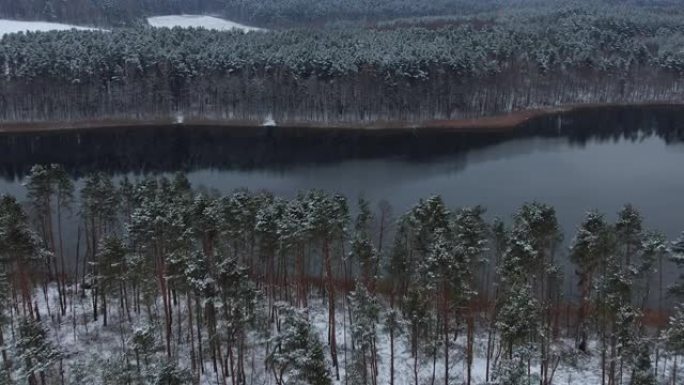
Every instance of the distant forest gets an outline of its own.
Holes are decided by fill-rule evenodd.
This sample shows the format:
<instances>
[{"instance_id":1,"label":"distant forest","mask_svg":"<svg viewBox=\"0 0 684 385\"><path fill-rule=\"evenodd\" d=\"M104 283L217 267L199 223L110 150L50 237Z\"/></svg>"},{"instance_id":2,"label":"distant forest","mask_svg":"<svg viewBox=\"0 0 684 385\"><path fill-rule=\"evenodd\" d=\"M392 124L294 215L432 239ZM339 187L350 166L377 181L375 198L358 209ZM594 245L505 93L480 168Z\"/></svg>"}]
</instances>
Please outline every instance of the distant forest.
<instances>
[{"instance_id":1,"label":"distant forest","mask_svg":"<svg viewBox=\"0 0 684 385\"><path fill-rule=\"evenodd\" d=\"M550 3L537 0L433 0L429 1L401 0L346 0L342 1L336 0L67 0L19 0L0 3L0 17L94 24L108 26L128 26L140 23L145 16L168 14L191 13L205 13L223 15L232 20L236 19L247 22L267 24L271 26L350 19L376 20L386 18L451 14L460 15L470 13L490 11L500 6Z\"/></svg>"},{"instance_id":2,"label":"distant forest","mask_svg":"<svg viewBox=\"0 0 684 385\"><path fill-rule=\"evenodd\" d=\"M555 9L541 7L465 16L412 18L361 25L334 25L317 29L306 28L249 33L196 30L137 28L115 29L109 32L76 31L6 35L0 43L0 84L0 121L37 121L118 118L153 119L174 117L259 122L272 118L278 122L344 122L415 121L476 117L530 108L581 103L677 102L684 96L684 10L672 7L570 7Z\"/></svg>"},{"instance_id":3,"label":"distant forest","mask_svg":"<svg viewBox=\"0 0 684 385\"><path fill-rule=\"evenodd\" d=\"M129 26L141 23L145 16L168 14L195 13L222 15L230 19L270 26L282 26L306 23L317 23L341 20L377 20L407 17L445 15L465 15L521 7L540 7L545 6L556 7L569 4L590 5L598 4L645 7L682 7L682 0L575 0L571 1L553 0L352 0L65 0L18 0L0 2L0 17L34 20L60 21L64 22L93 24L107 26Z\"/></svg>"}]
</instances>

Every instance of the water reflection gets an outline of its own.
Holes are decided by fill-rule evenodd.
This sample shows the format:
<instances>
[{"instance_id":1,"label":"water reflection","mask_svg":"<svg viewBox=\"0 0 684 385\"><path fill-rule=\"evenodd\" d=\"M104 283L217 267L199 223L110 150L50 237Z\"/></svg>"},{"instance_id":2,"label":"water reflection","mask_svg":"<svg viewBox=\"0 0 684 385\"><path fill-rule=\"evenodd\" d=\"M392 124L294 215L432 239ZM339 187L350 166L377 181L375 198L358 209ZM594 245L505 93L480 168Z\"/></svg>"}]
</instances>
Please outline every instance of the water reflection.
<instances>
[{"instance_id":1,"label":"water reflection","mask_svg":"<svg viewBox=\"0 0 684 385\"><path fill-rule=\"evenodd\" d=\"M286 128L222 128L177 126L157 127L135 127L22 134L0 134L0 177L6 180L16 180L24 176L34 163L62 163L75 178L91 171L105 171L111 173L151 173L208 169L223 170L278 170L283 172L296 166L333 164L348 160L399 159L411 162L431 163L447 156L453 163L460 159L460 169L467 167L465 161L477 161L479 157L467 156L502 143L514 141L518 144L499 147L498 151L486 155L500 158L517 156L536 150L528 146L552 147L564 143L582 147L590 143L618 142L623 141L638 142L656 136L668 144L681 142L684 137L684 109L673 107L652 107L648 108L604 108L535 119L512 132L473 134L426 131L396 130L361 130ZM556 138L561 140L542 142L520 141L529 138Z\"/></svg>"}]
</instances>

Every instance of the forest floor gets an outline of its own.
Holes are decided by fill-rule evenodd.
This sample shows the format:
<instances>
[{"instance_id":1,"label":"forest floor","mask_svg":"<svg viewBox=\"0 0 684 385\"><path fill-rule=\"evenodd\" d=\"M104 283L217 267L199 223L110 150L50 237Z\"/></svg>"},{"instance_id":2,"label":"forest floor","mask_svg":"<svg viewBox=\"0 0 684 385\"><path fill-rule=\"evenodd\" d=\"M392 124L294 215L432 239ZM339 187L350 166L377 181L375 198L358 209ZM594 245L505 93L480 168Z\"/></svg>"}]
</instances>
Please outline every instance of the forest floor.
<instances>
[{"instance_id":1,"label":"forest floor","mask_svg":"<svg viewBox=\"0 0 684 385\"><path fill-rule=\"evenodd\" d=\"M512 130L531 120L552 115L613 108L684 107L684 103L657 103L619 104L582 104L530 109L497 115L469 118L445 120L428 120L419 122L382 120L363 122L328 122L306 121L275 121L269 116L260 121L252 120L227 120L196 117L177 118L179 117L144 119L109 118L68 121L3 122L0 122L0 133L32 133L54 131L83 130L94 130L108 128L126 128L160 126L198 126L231 129L251 129L261 127L351 130L394 131L398 130L475 133L488 132L503 132Z\"/></svg>"},{"instance_id":2,"label":"forest floor","mask_svg":"<svg viewBox=\"0 0 684 385\"><path fill-rule=\"evenodd\" d=\"M108 327L102 327L102 321L92 321L92 308L90 300L77 295L70 295L67 315L59 318L56 289L51 286L46 295L41 291L36 291L35 298L44 325L48 328L50 341L64 354L65 383L88 383L94 385L102 384L108 370L120 364L123 356L134 365L130 344L132 332L152 325L155 335L156 351L143 370L153 372L165 358L160 313L161 299L151 306L151 314L131 312L132 320L127 321L121 308L112 302ZM415 362L410 353L409 338L406 333L400 333L395 339L395 385L414 385L417 371L418 385L444 384L443 347L438 347L437 354L428 346L421 348L420 358ZM558 385L592 385L601 383L600 350L595 341L590 343L590 355L579 355L574 351L572 338L562 336L552 346L552 354L560 359L552 381ZM328 320L327 306L324 300L312 295L309 308L309 319L326 350L326 357L335 385L350 385L345 379L345 368L350 367L352 358L351 331L345 301L339 300L336 324L339 367L339 379L335 379L335 371L331 366L328 348L326 344ZM275 380L265 364L266 351L271 331L249 333L246 360L247 384L275 385ZM190 368L189 328L186 322L187 310L180 298L172 311L182 322L174 321L174 357L180 367ZM465 382L465 330L458 330L458 337L450 342L450 383L461 384ZM475 335L472 374L472 385L487 385L486 376L487 361L485 355L488 338L486 330L478 330ZM384 313L377 326L378 384L390 384L390 340L382 325ZM673 359L663 352L658 362L658 384L671 384ZM200 384L221 384L212 368L209 353L204 351L204 373L200 377ZM539 372L538 363L533 358L528 369L532 379ZM12 346L14 337L10 337L5 346ZM13 327L6 335L16 336ZM501 354L495 347L494 356ZM493 346L500 346L495 338ZM625 381L629 377L625 369ZM497 383L490 378L490 384Z\"/></svg>"}]
</instances>

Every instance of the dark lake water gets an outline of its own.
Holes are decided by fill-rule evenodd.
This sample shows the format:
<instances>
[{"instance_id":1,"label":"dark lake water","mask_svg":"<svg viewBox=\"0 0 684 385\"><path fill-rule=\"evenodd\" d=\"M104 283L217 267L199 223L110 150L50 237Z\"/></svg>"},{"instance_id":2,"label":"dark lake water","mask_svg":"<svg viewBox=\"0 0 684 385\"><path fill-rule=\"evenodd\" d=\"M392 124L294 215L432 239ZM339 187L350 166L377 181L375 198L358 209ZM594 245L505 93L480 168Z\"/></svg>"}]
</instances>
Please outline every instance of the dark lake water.
<instances>
[{"instance_id":1,"label":"dark lake water","mask_svg":"<svg viewBox=\"0 0 684 385\"><path fill-rule=\"evenodd\" d=\"M118 176L166 173L184 169L193 183L224 192L243 187L255 190L265 189L289 198L302 190L317 188L341 193L354 200L360 195L375 202L387 199L396 214L407 210L420 198L440 193L451 207L481 204L487 208L489 217L500 216L507 219L523 202L537 200L554 205L568 241L586 211L595 208L607 213L611 221L624 203L631 203L641 210L648 227L660 230L673 240L684 228L684 109L671 107L597 109L536 119L511 132L473 134L395 130L371 131L264 128L250 129L223 129L203 127L144 127L30 134L0 135L0 193L25 194L20 180L33 163L62 163L77 179L89 171L102 170Z\"/></svg>"}]
</instances>

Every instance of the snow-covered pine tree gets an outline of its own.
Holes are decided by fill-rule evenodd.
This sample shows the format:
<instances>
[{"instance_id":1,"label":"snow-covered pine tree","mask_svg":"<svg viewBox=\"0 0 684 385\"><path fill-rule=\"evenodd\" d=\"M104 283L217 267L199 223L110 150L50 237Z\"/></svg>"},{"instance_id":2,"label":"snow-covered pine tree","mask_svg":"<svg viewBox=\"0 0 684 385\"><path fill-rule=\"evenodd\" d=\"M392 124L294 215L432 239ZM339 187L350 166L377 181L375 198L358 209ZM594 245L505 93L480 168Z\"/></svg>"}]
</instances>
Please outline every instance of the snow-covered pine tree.
<instances>
[{"instance_id":1,"label":"snow-covered pine tree","mask_svg":"<svg viewBox=\"0 0 684 385\"><path fill-rule=\"evenodd\" d=\"M630 204L626 204L618 213L618 219L615 225L615 230L618 247L618 252L622 256L624 265L628 268L634 263L640 252L642 247L643 220L638 210Z\"/></svg>"},{"instance_id":2,"label":"snow-covered pine tree","mask_svg":"<svg viewBox=\"0 0 684 385\"><path fill-rule=\"evenodd\" d=\"M579 286L580 304L577 317L576 347L583 352L587 352L588 346L590 309L595 283L597 271L602 261L607 260L612 252L613 246L612 232L609 225L605 220L604 215L594 211L588 211L570 246L570 259L577 267L576 273L578 277L577 285Z\"/></svg>"},{"instance_id":3,"label":"snow-covered pine tree","mask_svg":"<svg viewBox=\"0 0 684 385\"><path fill-rule=\"evenodd\" d=\"M352 364L347 375L352 384L357 385L377 385L378 367L377 346L377 325L379 321L379 317L380 307L375 297L369 292L364 283L357 282L354 291L349 294L351 312L354 322L351 327L351 331L354 349L352 353Z\"/></svg>"},{"instance_id":4,"label":"snow-covered pine tree","mask_svg":"<svg viewBox=\"0 0 684 385\"><path fill-rule=\"evenodd\" d=\"M271 200L263 202L256 215L255 230L260 257L261 275L266 282L266 293L269 303L269 311L273 314L273 305L277 294L285 289L282 285L279 291L276 279L279 272L279 255L282 239L279 226L285 218L287 204L283 199L276 198Z\"/></svg>"},{"instance_id":5,"label":"snow-covered pine tree","mask_svg":"<svg viewBox=\"0 0 684 385\"><path fill-rule=\"evenodd\" d=\"M225 258L217 257L220 261L216 269L216 281L220 294L221 304L219 311L223 321L219 326L219 332L227 346L230 374L235 377L236 384L246 384L245 358L248 350L247 332L254 324L258 311L262 310L259 304L260 293L248 276L248 268L244 267L235 258Z\"/></svg>"},{"instance_id":6,"label":"snow-covered pine tree","mask_svg":"<svg viewBox=\"0 0 684 385\"><path fill-rule=\"evenodd\" d=\"M501 336L502 351L511 360L519 350L523 352L530 348L534 339L538 335L540 326L540 304L534 297L531 287L526 283L515 283L507 288L505 299L502 299L497 315L496 327Z\"/></svg>"},{"instance_id":7,"label":"snow-covered pine tree","mask_svg":"<svg viewBox=\"0 0 684 385\"><path fill-rule=\"evenodd\" d=\"M66 314L66 297L64 293L66 286L65 278L67 275L64 258L63 223L63 217L66 210L70 209L73 199L74 188L72 180L61 165L51 164L45 166L37 165L33 166L24 183L26 187L31 204L31 210L41 236L44 241L44 247L54 255L53 259L45 261L49 280L54 276L57 283L57 288L59 299L59 309L62 316Z\"/></svg>"},{"instance_id":8,"label":"snow-covered pine tree","mask_svg":"<svg viewBox=\"0 0 684 385\"><path fill-rule=\"evenodd\" d=\"M456 251L453 218L440 196L433 196L426 199L422 199L402 217L400 226L390 260L390 272L401 280L400 289L404 294L402 300L402 310L410 326L408 330L413 361L414 384L418 384L418 365L422 352L432 358L434 378L439 347L449 332L452 309L451 296L459 290L463 282L457 277L459 256ZM437 299L436 304L430 299ZM448 356L448 345L445 350Z\"/></svg>"},{"instance_id":9,"label":"snow-covered pine tree","mask_svg":"<svg viewBox=\"0 0 684 385\"><path fill-rule=\"evenodd\" d=\"M377 277L379 258L378 253L372 241L371 234L371 226L373 218L368 201L360 197L358 204L359 208L359 213L355 221L353 237L351 243L351 249L349 253L352 260L360 265L361 277L361 281L372 293L375 289L375 285Z\"/></svg>"},{"instance_id":10,"label":"snow-covered pine tree","mask_svg":"<svg viewBox=\"0 0 684 385\"><path fill-rule=\"evenodd\" d=\"M98 247L102 238L113 231L114 223L117 219L118 199L117 190L112 181L111 177L103 173L94 173L87 176L80 192L81 204L81 215L85 229L86 248L83 272L84 277L89 273L91 278L98 277L97 264ZM93 293L92 298L93 319L98 321L100 296L97 292L98 286L94 280L90 285Z\"/></svg>"},{"instance_id":11,"label":"snow-covered pine tree","mask_svg":"<svg viewBox=\"0 0 684 385\"><path fill-rule=\"evenodd\" d=\"M39 377L41 384L46 384L46 378L59 378L60 374L55 370L55 366L62 356L62 354L49 338L47 330L39 321L24 317L20 320L18 328L18 337L15 343L15 347L17 351L17 361L21 367L21 378L27 380L29 384L36 384Z\"/></svg>"},{"instance_id":12,"label":"snow-covered pine tree","mask_svg":"<svg viewBox=\"0 0 684 385\"><path fill-rule=\"evenodd\" d=\"M184 385L192 383L192 374L186 369L180 368L173 362L169 362L167 361L158 368L150 384L153 385Z\"/></svg>"},{"instance_id":13,"label":"snow-covered pine tree","mask_svg":"<svg viewBox=\"0 0 684 385\"><path fill-rule=\"evenodd\" d=\"M323 259L328 306L328 339L333 367L335 368L335 376L339 380L339 366L337 352L336 321L336 289L333 262L335 251L335 245L343 243L346 236L349 219L349 214L346 199L339 195L330 196L323 192L314 190L308 193L306 202L308 215L307 219L308 225L321 246L321 255Z\"/></svg>"},{"instance_id":14,"label":"snow-covered pine tree","mask_svg":"<svg viewBox=\"0 0 684 385\"><path fill-rule=\"evenodd\" d=\"M452 284L455 290L452 302L458 307L470 303L464 315L466 320L467 328L466 359L466 384L470 385L472 378L472 367L474 355L473 347L475 328L475 309L471 301L477 294L477 285L475 275L476 268L480 266L486 262L485 255L488 239L488 228L484 218L485 209L480 206L470 208L464 208L458 211L454 219L455 231L455 265L451 267ZM445 339L445 359L445 385L449 385L448 350L448 343ZM449 336L447 331L445 337Z\"/></svg>"},{"instance_id":15,"label":"snow-covered pine tree","mask_svg":"<svg viewBox=\"0 0 684 385\"><path fill-rule=\"evenodd\" d=\"M271 348L266 358L267 365L271 369L277 385L331 385L332 381L322 344L308 320L305 312L283 303L277 304L280 317L280 328L275 336L271 340Z\"/></svg>"},{"instance_id":16,"label":"snow-covered pine tree","mask_svg":"<svg viewBox=\"0 0 684 385\"><path fill-rule=\"evenodd\" d=\"M151 358L154 354L157 345L157 341L155 335L155 329L159 326L155 324L145 324L134 329L128 341L130 349L134 352L138 374L140 374L149 370L151 362Z\"/></svg>"},{"instance_id":17,"label":"snow-covered pine tree","mask_svg":"<svg viewBox=\"0 0 684 385\"><path fill-rule=\"evenodd\" d=\"M19 311L22 315L30 318L34 318L33 298L34 275L39 264L51 258L52 254L43 247L43 242L40 238L29 226L27 217L21 206L14 197L3 195L0 199L0 246L0 260L4 265L4 270L8 275L13 288L12 292L14 296L19 295L19 300L15 297L13 302L19 304Z\"/></svg>"},{"instance_id":18,"label":"snow-covered pine tree","mask_svg":"<svg viewBox=\"0 0 684 385\"><path fill-rule=\"evenodd\" d=\"M684 269L684 231L681 236L677 240L672 243L671 250L672 253L670 258L673 263L680 269ZM670 289L670 293L683 300L684 300L684 271L680 276L678 280L674 283Z\"/></svg>"},{"instance_id":19,"label":"snow-covered pine tree","mask_svg":"<svg viewBox=\"0 0 684 385\"><path fill-rule=\"evenodd\" d=\"M530 272L539 272L542 260L539 256L542 251L536 244L531 232L531 228L526 220L518 220L511 231L508 241L508 246L497 268L500 279L500 287L501 293L497 306L495 326L501 336L500 347L504 358L494 370L494 377L509 373L512 377L521 364L529 365L532 355L536 353L533 348L539 334L543 332L542 304L538 298L529 280L536 276Z\"/></svg>"},{"instance_id":20,"label":"snow-covered pine tree","mask_svg":"<svg viewBox=\"0 0 684 385\"><path fill-rule=\"evenodd\" d=\"M404 322L399 311L393 308L388 308L385 314L382 330L389 336L389 340L390 358L389 356L390 374L389 385L395 385L395 339L404 333Z\"/></svg>"},{"instance_id":21,"label":"snow-covered pine tree","mask_svg":"<svg viewBox=\"0 0 684 385\"><path fill-rule=\"evenodd\" d=\"M680 304L675 310L669 321L668 326L664 334L667 347L674 356L672 371L672 383L677 385L678 369L678 358L684 355L684 305Z\"/></svg>"},{"instance_id":22,"label":"snow-covered pine tree","mask_svg":"<svg viewBox=\"0 0 684 385\"><path fill-rule=\"evenodd\" d=\"M562 235L555 211L552 206L537 202L525 203L514 216L513 232L518 232L519 236L524 236L535 251L535 257L528 266L528 282L531 286L542 308L541 332L539 336L540 369L541 385L547 385L550 380L549 368L551 360L550 354L552 338L552 315L551 310L554 299L559 296L560 279L559 270L555 262L555 253L562 240Z\"/></svg>"},{"instance_id":23,"label":"snow-covered pine tree","mask_svg":"<svg viewBox=\"0 0 684 385\"><path fill-rule=\"evenodd\" d=\"M12 302L11 293L11 288L8 275L4 271L5 267L0 267L0 355L2 359L2 363L0 377L5 377L9 382L10 378L10 372L11 364L5 343L4 329L7 324L8 320L7 312ZM0 232L0 251L3 247L2 242L2 235Z\"/></svg>"},{"instance_id":24,"label":"snow-covered pine tree","mask_svg":"<svg viewBox=\"0 0 684 385\"><path fill-rule=\"evenodd\" d=\"M91 280L97 283L97 292L101 299L101 305L103 320L103 326L107 327L108 319L108 299L111 295L116 293L121 295L123 305L123 293L122 286L126 277L126 258L127 250L122 240L116 236L107 236L100 241L97 257L93 263L98 265L92 269L99 274Z\"/></svg>"},{"instance_id":25,"label":"snow-covered pine tree","mask_svg":"<svg viewBox=\"0 0 684 385\"><path fill-rule=\"evenodd\" d=\"M653 370L653 366L651 358L651 352L652 348L648 342L642 339L635 348L636 350L632 367L631 385L656 385L657 381Z\"/></svg>"}]
</instances>

